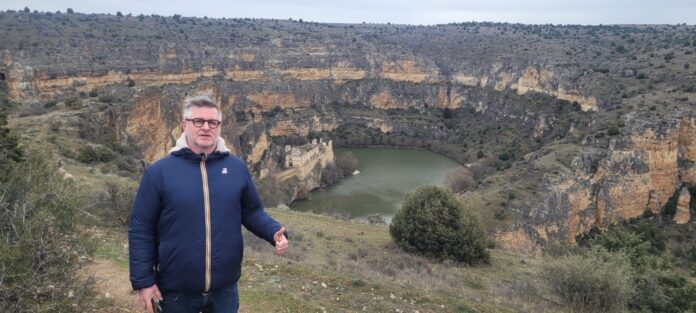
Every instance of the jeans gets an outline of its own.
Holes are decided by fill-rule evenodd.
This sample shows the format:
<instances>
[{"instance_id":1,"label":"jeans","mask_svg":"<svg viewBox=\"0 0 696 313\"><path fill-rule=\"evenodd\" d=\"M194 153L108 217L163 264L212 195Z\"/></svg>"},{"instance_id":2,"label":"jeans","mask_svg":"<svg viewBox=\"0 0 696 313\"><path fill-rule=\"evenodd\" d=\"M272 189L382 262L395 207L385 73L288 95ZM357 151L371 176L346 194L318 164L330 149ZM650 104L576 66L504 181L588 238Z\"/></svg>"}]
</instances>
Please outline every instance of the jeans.
<instances>
[{"instance_id":1,"label":"jeans","mask_svg":"<svg viewBox=\"0 0 696 313\"><path fill-rule=\"evenodd\" d=\"M161 303L163 313L237 313L239 306L237 284L206 294L200 293L196 294L168 292L163 294L163 299Z\"/></svg>"}]
</instances>

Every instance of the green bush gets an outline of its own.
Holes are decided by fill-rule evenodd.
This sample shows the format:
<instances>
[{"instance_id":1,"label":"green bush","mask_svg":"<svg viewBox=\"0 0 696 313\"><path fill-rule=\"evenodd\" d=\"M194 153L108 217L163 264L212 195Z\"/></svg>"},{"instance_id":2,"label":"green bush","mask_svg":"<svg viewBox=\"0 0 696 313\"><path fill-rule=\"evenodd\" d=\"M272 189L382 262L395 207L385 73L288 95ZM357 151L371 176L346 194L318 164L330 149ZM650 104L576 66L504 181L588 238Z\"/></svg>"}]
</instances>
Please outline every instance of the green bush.
<instances>
[{"instance_id":1,"label":"green bush","mask_svg":"<svg viewBox=\"0 0 696 313\"><path fill-rule=\"evenodd\" d=\"M109 162L115 158L114 152L107 148L99 146L95 148L89 145L84 145L79 148L77 159L83 163L89 164L97 162Z\"/></svg>"},{"instance_id":2,"label":"green bush","mask_svg":"<svg viewBox=\"0 0 696 313\"><path fill-rule=\"evenodd\" d=\"M626 256L619 253L611 253L604 250L597 249L589 251L586 255L572 254L548 261L542 270L545 279L549 284L553 291L563 303L573 308L574 311L585 312L618 312L625 311L633 294L630 266Z\"/></svg>"},{"instance_id":3,"label":"green bush","mask_svg":"<svg viewBox=\"0 0 696 313\"><path fill-rule=\"evenodd\" d=\"M76 98L70 98L66 100L65 99L65 104L67 107L75 109L81 107L82 103L82 102L80 99Z\"/></svg>"},{"instance_id":4,"label":"green bush","mask_svg":"<svg viewBox=\"0 0 696 313\"><path fill-rule=\"evenodd\" d=\"M0 192L3 196L0 202L0 273L0 312L96 312L104 303L100 300L95 300L96 294L92 281L83 281L75 274L92 252L85 233L80 229L79 224L86 204L84 195L72 180L64 180L54 164L50 164L47 159L36 152L28 154L27 160L17 163L3 174L4 178L0 183Z\"/></svg>"},{"instance_id":5,"label":"green bush","mask_svg":"<svg viewBox=\"0 0 696 313\"><path fill-rule=\"evenodd\" d=\"M6 128L7 122L6 116L3 110L0 110L0 172L7 173L12 166L12 162L20 161L23 157L23 153L18 147L18 136ZM5 175L0 175L0 180L2 180Z\"/></svg>"},{"instance_id":6,"label":"green bush","mask_svg":"<svg viewBox=\"0 0 696 313\"><path fill-rule=\"evenodd\" d=\"M614 136L619 134L619 129L617 125L610 125L607 132L609 136Z\"/></svg>"},{"instance_id":7,"label":"green bush","mask_svg":"<svg viewBox=\"0 0 696 313\"><path fill-rule=\"evenodd\" d=\"M691 312L696 312L696 285L687 281L684 277L673 271L669 270L654 270L650 269L641 273L635 277L635 283L636 292L630 302L631 309L641 312L661 312L668 313Z\"/></svg>"},{"instance_id":8,"label":"green bush","mask_svg":"<svg viewBox=\"0 0 696 313\"><path fill-rule=\"evenodd\" d=\"M421 188L414 193L407 195L402 208L394 217L390 226L390 234L396 244L409 253L413 253L436 259L450 259L471 264L487 263L490 257L486 248L490 241L476 218L463 208L461 204L449 190L435 186Z\"/></svg>"},{"instance_id":9,"label":"green bush","mask_svg":"<svg viewBox=\"0 0 696 313\"><path fill-rule=\"evenodd\" d=\"M691 229L678 229L689 225L666 225L656 219L642 219L622 225L615 225L611 227L604 233L591 235L587 242L591 247L626 254L633 272L632 283L635 287L635 292L630 300L630 307L635 310L643 312L696 312L696 284L690 282L683 277L685 273L676 268L672 258L665 255L668 245L675 250L683 250L691 244L690 236L676 241L669 233L694 233ZM688 254L683 256L688 258Z\"/></svg>"}]
</instances>

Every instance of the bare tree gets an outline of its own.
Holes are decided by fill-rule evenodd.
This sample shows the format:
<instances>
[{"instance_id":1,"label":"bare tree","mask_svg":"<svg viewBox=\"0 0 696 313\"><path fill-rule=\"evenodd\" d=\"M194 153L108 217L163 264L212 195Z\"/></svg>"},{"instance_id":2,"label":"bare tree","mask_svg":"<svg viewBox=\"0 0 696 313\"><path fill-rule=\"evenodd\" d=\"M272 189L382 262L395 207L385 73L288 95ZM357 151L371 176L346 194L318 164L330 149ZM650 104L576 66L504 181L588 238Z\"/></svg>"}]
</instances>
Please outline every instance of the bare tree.
<instances>
[{"instance_id":1,"label":"bare tree","mask_svg":"<svg viewBox=\"0 0 696 313\"><path fill-rule=\"evenodd\" d=\"M444 179L444 184L455 192L460 192L472 189L477 185L470 171L466 167L462 166L459 166L448 171Z\"/></svg>"}]
</instances>

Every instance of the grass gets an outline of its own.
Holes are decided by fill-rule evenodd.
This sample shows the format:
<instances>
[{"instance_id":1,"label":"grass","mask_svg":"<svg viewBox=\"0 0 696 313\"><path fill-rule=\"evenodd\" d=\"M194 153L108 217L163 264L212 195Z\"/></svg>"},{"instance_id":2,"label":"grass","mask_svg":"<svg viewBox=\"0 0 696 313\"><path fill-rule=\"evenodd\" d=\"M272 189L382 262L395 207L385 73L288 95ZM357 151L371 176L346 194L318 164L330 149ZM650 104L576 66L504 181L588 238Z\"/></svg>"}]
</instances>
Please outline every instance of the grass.
<instances>
[{"instance_id":1,"label":"grass","mask_svg":"<svg viewBox=\"0 0 696 313\"><path fill-rule=\"evenodd\" d=\"M241 312L437 312L555 312L563 310L547 299L551 297L536 278L544 263L542 257L534 257L494 250L490 265L475 267L449 262L440 263L404 253L391 243L387 227L337 219L313 214L270 208L268 212L289 229L290 249L287 255L282 257L275 255L271 245L245 231L245 254L240 285ZM113 228L96 229L97 248L96 259L114 261L123 272L121 276L127 277L127 250L125 229Z\"/></svg>"},{"instance_id":2,"label":"grass","mask_svg":"<svg viewBox=\"0 0 696 313\"><path fill-rule=\"evenodd\" d=\"M441 311L446 312L514 312L520 309L537 312L558 311L548 305L542 298L518 286L529 287L535 285L534 278L542 263L540 259L493 250L491 265L472 267L450 262L439 263L404 253L392 244L387 227L337 219L306 213L274 209L268 209L269 213L289 228L291 249L286 257L274 256L272 247L263 241L252 236L247 236L243 274L239 290L254 289L253 294L263 293L270 295L280 292L289 293L291 301L297 301L293 305L323 308L328 312L358 311L385 312ZM242 295L242 303L255 312L272 305L273 297L268 297L261 303L247 303ZM283 307L285 299L278 306Z\"/></svg>"}]
</instances>

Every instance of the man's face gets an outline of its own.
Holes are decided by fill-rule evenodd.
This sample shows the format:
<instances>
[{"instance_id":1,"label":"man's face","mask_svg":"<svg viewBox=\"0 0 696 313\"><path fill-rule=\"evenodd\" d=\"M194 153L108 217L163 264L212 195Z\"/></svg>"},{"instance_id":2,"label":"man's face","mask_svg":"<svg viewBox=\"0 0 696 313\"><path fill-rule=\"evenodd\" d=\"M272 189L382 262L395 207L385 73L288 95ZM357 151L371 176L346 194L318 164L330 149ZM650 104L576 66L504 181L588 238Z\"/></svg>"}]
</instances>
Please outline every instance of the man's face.
<instances>
[{"instance_id":1,"label":"man's face","mask_svg":"<svg viewBox=\"0 0 696 313\"><path fill-rule=\"evenodd\" d=\"M214 120L221 121L221 117L219 112L216 108L202 107L192 107L190 110L190 115L182 123L182 127L187 139L188 145L193 152L198 154L203 153L209 154L215 151L217 137L219 136L220 126L216 128L211 128L208 122L203 123L202 127L197 127L192 120L198 119L207 120Z\"/></svg>"}]
</instances>

